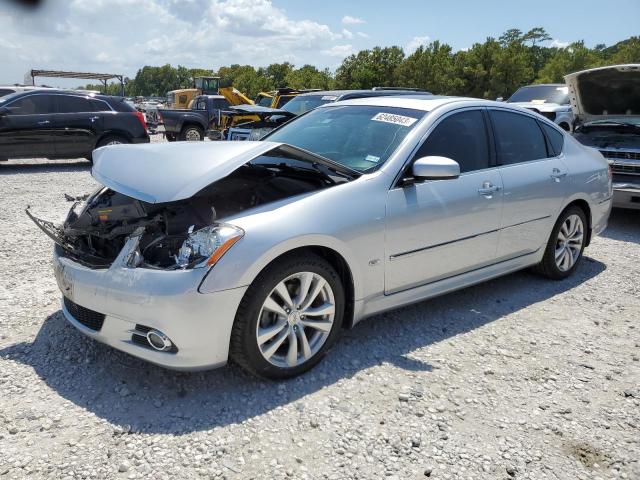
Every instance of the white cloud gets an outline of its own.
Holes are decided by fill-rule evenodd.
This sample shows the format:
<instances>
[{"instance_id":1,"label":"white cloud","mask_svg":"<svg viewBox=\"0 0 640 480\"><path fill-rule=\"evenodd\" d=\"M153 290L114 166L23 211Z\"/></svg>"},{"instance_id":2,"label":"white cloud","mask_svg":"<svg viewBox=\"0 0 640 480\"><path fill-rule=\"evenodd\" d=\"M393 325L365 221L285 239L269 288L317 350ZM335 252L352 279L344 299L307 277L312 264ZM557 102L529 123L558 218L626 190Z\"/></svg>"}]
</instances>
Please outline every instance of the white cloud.
<instances>
[{"instance_id":1,"label":"white cloud","mask_svg":"<svg viewBox=\"0 0 640 480\"><path fill-rule=\"evenodd\" d=\"M564 48L568 47L570 44L570 42L563 42L556 39L553 39L550 44L551 47Z\"/></svg>"},{"instance_id":2,"label":"white cloud","mask_svg":"<svg viewBox=\"0 0 640 480\"><path fill-rule=\"evenodd\" d=\"M356 33L359 37L367 39L371 37L370 36L364 32L359 31Z\"/></svg>"},{"instance_id":3,"label":"white cloud","mask_svg":"<svg viewBox=\"0 0 640 480\"><path fill-rule=\"evenodd\" d=\"M354 53L353 45L347 44L349 45L337 45L329 49L322 52L323 54L334 57L339 57L343 58L348 56Z\"/></svg>"},{"instance_id":4,"label":"white cloud","mask_svg":"<svg viewBox=\"0 0 640 480\"><path fill-rule=\"evenodd\" d=\"M429 36L416 36L406 45L405 50L405 54L410 54L416 51L419 47L424 45L430 38Z\"/></svg>"},{"instance_id":5,"label":"white cloud","mask_svg":"<svg viewBox=\"0 0 640 480\"><path fill-rule=\"evenodd\" d=\"M360 18L347 15L342 18L342 23L346 25L355 25L367 23L364 20Z\"/></svg>"},{"instance_id":6,"label":"white cloud","mask_svg":"<svg viewBox=\"0 0 640 480\"><path fill-rule=\"evenodd\" d=\"M353 38L354 34L346 29L334 32L329 26L311 19L293 19L269 0L50 0L33 15L0 1L0 43L3 48L0 84L21 81L25 72L33 68L120 73L132 77L141 66L170 64L215 69L233 63L246 63L258 66L287 61L297 64L311 63L321 66L333 65L334 58L351 53L351 47L340 43ZM41 79L52 84L56 80Z\"/></svg>"}]
</instances>

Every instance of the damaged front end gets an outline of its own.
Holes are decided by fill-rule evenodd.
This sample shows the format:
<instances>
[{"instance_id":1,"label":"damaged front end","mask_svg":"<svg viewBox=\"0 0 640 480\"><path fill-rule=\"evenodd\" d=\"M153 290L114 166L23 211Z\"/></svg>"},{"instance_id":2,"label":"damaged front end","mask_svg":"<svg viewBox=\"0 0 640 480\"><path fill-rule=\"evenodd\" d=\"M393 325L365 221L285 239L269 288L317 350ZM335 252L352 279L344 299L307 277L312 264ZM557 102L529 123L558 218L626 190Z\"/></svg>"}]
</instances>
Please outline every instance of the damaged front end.
<instances>
[{"instance_id":1,"label":"damaged front end","mask_svg":"<svg viewBox=\"0 0 640 480\"><path fill-rule=\"evenodd\" d=\"M125 267L173 270L212 266L245 234L240 227L220 221L225 218L262 205L298 195L302 195L348 181L349 177L330 168L298 159L282 152L269 152L246 163L227 176L212 183L189 198L166 202L152 203L135 198L106 187L100 189L82 201L75 201L62 226L35 217L27 207L26 213L55 243L58 254L90 268L100 269L108 268L118 259Z\"/></svg>"}]
</instances>

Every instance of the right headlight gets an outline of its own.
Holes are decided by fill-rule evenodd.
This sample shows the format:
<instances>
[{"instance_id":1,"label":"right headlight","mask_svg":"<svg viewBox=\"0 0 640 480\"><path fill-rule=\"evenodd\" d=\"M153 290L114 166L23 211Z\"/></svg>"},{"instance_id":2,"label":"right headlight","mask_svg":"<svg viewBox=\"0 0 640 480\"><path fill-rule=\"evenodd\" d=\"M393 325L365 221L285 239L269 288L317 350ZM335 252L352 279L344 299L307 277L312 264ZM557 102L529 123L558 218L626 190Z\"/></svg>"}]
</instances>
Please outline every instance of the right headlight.
<instances>
[{"instance_id":1,"label":"right headlight","mask_svg":"<svg viewBox=\"0 0 640 480\"><path fill-rule=\"evenodd\" d=\"M220 224L210 226L194 231L191 228L186 239L183 243L175 257L176 263L180 268L190 268L209 267L215 265L219 260L244 234L244 230L236 226L224 224Z\"/></svg>"}]
</instances>

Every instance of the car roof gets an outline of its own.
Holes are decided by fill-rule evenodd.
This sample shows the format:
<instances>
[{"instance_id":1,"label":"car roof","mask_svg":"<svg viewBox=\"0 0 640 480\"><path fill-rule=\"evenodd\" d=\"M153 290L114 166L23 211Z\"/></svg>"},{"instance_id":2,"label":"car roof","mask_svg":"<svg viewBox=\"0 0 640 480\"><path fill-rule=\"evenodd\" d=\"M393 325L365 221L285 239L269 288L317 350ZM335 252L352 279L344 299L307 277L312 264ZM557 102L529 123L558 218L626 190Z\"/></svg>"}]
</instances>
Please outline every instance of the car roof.
<instances>
[{"instance_id":1,"label":"car roof","mask_svg":"<svg viewBox=\"0 0 640 480\"><path fill-rule=\"evenodd\" d=\"M419 94L424 95L430 95L430 92L424 91L417 91L408 89L406 90L400 88L398 89L387 89L382 88L377 90L369 89L334 90L327 90L308 92L298 95L299 97L310 96L333 96L339 99L350 96L359 97L369 96L374 97L380 96L411 95Z\"/></svg>"},{"instance_id":2,"label":"car roof","mask_svg":"<svg viewBox=\"0 0 640 480\"><path fill-rule=\"evenodd\" d=\"M544 84L534 84L526 85L519 88L523 88L540 87L543 86L562 87L566 87L566 84L562 83L546 83Z\"/></svg>"},{"instance_id":3,"label":"car roof","mask_svg":"<svg viewBox=\"0 0 640 480\"><path fill-rule=\"evenodd\" d=\"M57 89L49 88L44 89L37 89L22 91L15 92L13 98L17 98L20 96L26 96L36 94L61 94L73 96L84 97L89 97L104 100L106 101L111 100L124 100L124 97L98 94L88 92L84 92L76 90Z\"/></svg>"},{"instance_id":4,"label":"car roof","mask_svg":"<svg viewBox=\"0 0 640 480\"><path fill-rule=\"evenodd\" d=\"M337 105L354 105L379 106L409 108L426 111L430 111L442 105L458 102L470 101L480 105L503 105L503 103L495 102L473 98L461 97L439 96L427 94L416 94L412 95L401 95L370 97L344 100L324 105L319 108L324 108Z\"/></svg>"}]
</instances>

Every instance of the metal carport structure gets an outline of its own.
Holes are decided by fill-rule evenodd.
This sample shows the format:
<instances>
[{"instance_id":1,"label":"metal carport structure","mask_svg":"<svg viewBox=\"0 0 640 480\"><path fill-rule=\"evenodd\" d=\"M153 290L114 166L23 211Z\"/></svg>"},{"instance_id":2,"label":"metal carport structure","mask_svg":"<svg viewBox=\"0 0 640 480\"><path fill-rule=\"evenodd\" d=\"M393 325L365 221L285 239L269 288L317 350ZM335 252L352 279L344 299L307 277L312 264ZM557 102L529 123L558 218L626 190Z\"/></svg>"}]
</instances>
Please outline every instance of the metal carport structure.
<instances>
[{"instance_id":1,"label":"metal carport structure","mask_svg":"<svg viewBox=\"0 0 640 480\"><path fill-rule=\"evenodd\" d=\"M110 80L115 79L119 81L121 86L121 95L124 96L124 75L114 74L89 73L85 72L56 71L54 70L40 70L32 69L26 75L25 82L30 75L31 79L31 85L35 85L35 78L38 77L61 78L83 79L90 80L98 80L103 84L105 94L107 90L107 82Z\"/></svg>"}]
</instances>

